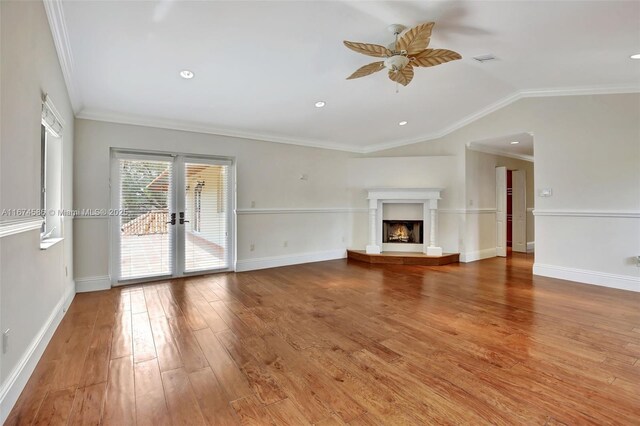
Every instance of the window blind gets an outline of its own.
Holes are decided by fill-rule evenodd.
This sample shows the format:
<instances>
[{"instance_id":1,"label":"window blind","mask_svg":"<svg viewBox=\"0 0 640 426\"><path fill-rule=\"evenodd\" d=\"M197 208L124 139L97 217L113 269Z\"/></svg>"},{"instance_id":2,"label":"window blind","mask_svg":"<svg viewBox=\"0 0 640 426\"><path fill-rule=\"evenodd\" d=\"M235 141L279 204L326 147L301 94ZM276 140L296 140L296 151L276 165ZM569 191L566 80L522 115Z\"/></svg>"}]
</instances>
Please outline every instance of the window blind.
<instances>
[{"instance_id":1,"label":"window blind","mask_svg":"<svg viewBox=\"0 0 640 426\"><path fill-rule=\"evenodd\" d=\"M205 270L227 268L229 264L229 227L228 222L229 214L229 181L230 165L224 164L211 164L191 162L186 161L184 175L185 189L185 218L188 222L184 223L185 243L185 271L190 272Z\"/></svg>"},{"instance_id":2,"label":"window blind","mask_svg":"<svg viewBox=\"0 0 640 426\"><path fill-rule=\"evenodd\" d=\"M61 137L64 123L59 114L53 105L48 95L45 95L42 104L42 123L44 127L54 136L58 138Z\"/></svg>"},{"instance_id":3,"label":"window blind","mask_svg":"<svg viewBox=\"0 0 640 426\"><path fill-rule=\"evenodd\" d=\"M120 197L120 280L135 279L159 275L173 274L173 236L172 227L169 223L171 219L173 162L169 161L119 159Z\"/></svg>"}]
</instances>

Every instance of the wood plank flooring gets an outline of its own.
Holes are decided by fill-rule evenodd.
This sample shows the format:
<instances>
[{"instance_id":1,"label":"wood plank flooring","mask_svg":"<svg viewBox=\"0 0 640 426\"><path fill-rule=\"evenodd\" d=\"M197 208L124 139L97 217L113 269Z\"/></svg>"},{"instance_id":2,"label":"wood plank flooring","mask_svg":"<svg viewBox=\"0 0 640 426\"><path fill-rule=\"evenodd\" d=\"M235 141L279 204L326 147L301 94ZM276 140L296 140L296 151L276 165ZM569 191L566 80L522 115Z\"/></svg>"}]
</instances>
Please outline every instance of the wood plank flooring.
<instances>
[{"instance_id":1,"label":"wood plank flooring","mask_svg":"<svg viewBox=\"0 0 640 426\"><path fill-rule=\"evenodd\" d=\"M77 295L5 424L55 424L169 425L174 424L267 425L496 424L500 425L611 424L640 425L640 294L532 276L532 256L516 254L509 258L435 267L370 264L341 260L237 274L224 274L126 287Z\"/></svg>"}]
</instances>

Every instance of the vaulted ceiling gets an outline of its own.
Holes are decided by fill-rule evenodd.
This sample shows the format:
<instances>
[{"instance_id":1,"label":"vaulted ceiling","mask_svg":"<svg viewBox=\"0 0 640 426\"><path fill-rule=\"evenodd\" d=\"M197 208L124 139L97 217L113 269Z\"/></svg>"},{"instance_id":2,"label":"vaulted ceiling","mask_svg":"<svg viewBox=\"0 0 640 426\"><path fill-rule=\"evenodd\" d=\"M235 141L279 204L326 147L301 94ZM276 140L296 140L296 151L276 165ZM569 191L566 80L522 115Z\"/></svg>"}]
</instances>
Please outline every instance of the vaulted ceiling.
<instances>
[{"instance_id":1,"label":"vaulted ceiling","mask_svg":"<svg viewBox=\"0 0 640 426\"><path fill-rule=\"evenodd\" d=\"M80 1L57 0L46 7L76 114L80 117L202 131L220 134L364 152L439 137L473 119L523 96L639 91L640 87L640 61L628 57L640 51L640 2L556 1L367 2L345 1L285 2L265 1L195 2L166 0L150 2ZM413 83L398 90L383 72L356 80L345 80L357 68L374 60L344 48L342 40L388 44L393 38L385 27L396 22L409 26L428 21L436 21L430 47L451 49L461 53L464 59L430 68L418 68ZM472 57L491 53L498 59L481 64ZM195 72L195 78L186 81L178 75L183 68ZM315 108L315 101L326 101L325 108Z\"/></svg>"}]
</instances>

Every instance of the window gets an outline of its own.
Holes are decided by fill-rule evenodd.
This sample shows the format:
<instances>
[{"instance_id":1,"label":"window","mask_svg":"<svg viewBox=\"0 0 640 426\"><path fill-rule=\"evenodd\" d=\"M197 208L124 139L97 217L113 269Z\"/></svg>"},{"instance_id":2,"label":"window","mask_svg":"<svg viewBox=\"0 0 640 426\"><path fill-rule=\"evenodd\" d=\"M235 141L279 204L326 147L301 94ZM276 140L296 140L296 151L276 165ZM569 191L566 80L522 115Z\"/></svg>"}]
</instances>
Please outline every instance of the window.
<instances>
[{"instance_id":1,"label":"window","mask_svg":"<svg viewBox=\"0 0 640 426\"><path fill-rule=\"evenodd\" d=\"M45 242L55 242L63 237L61 212L62 206L62 121L47 96L43 103L41 126L41 192L40 207L43 214L43 223L41 231L41 248L47 248L50 244L43 246Z\"/></svg>"}]
</instances>

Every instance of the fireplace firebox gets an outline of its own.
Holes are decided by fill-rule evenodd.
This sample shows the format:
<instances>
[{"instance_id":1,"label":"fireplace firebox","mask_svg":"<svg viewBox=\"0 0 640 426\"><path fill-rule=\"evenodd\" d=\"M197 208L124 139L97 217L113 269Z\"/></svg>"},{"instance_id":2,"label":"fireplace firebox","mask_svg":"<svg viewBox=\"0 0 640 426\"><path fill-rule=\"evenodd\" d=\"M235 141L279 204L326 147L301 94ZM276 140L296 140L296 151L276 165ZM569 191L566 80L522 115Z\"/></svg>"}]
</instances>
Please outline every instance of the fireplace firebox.
<instances>
[{"instance_id":1,"label":"fireplace firebox","mask_svg":"<svg viewBox=\"0 0 640 426\"><path fill-rule=\"evenodd\" d=\"M383 220L383 229L382 231L383 243L415 244L423 244L423 220Z\"/></svg>"}]
</instances>

